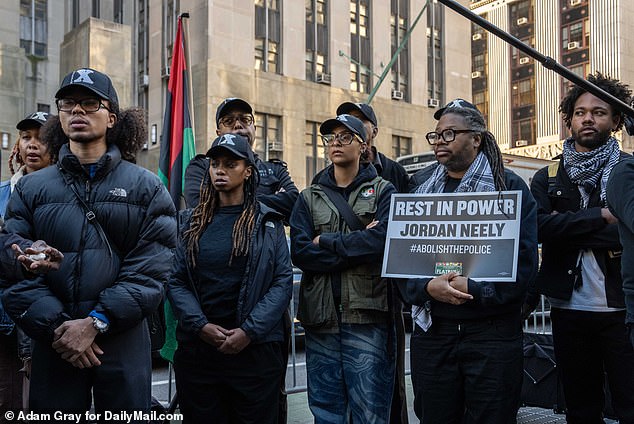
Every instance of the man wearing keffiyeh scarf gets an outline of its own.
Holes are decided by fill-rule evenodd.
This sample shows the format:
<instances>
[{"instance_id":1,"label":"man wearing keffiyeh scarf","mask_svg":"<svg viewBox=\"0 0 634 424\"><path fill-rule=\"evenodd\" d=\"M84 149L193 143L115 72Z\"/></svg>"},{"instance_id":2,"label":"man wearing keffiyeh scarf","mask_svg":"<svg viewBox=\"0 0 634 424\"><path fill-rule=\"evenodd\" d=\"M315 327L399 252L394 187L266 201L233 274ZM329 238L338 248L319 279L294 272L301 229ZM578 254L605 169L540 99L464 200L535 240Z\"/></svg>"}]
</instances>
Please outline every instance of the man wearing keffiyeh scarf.
<instances>
[{"instance_id":1,"label":"man wearing keffiyeh scarf","mask_svg":"<svg viewBox=\"0 0 634 424\"><path fill-rule=\"evenodd\" d=\"M421 182L415 193L486 192L521 190L521 223L518 258L517 279L514 283L498 283L471 280L466 276L451 273L432 278L415 278L398 281L400 291L406 302L413 305L412 314L415 324L410 343L415 412L423 424L459 424L465 420L475 423L515 423L520 397L523 361L520 311L528 283L535 277L537 263L537 238L536 203L524 181L514 173L504 170L501 153L494 136L487 129L483 116L473 104L461 99L456 99L433 115L438 121L436 129L425 136L433 147L438 164L421 170L412 178Z\"/></svg>"},{"instance_id":2,"label":"man wearing keffiyeh scarf","mask_svg":"<svg viewBox=\"0 0 634 424\"><path fill-rule=\"evenodd\" d=\"M634 423L634 350L627 337L625 321L626 316L621 274L621 244L619 238L616 219L606 205L606 187L612 170L619 161L628 155L620 151L619 144L612 134L622 128L624 116L618 109L578 87L574 87L561 102L560 111L571 135L563 144L563 153L557 163L537 172L532 181L531 190L538 204L539 239L542 244L542 262L535 285L537 291L547 296L551 307L551 318L556 360L564 390L567 410L566 417L568 423L603 423L605 371L612 396L612 407L621 423ZM624 84L598 73L587 77L589 81L626 103L631 101L631 90ZM631 184L628 180L620 184Z\"/></svg>"}]
</instances>

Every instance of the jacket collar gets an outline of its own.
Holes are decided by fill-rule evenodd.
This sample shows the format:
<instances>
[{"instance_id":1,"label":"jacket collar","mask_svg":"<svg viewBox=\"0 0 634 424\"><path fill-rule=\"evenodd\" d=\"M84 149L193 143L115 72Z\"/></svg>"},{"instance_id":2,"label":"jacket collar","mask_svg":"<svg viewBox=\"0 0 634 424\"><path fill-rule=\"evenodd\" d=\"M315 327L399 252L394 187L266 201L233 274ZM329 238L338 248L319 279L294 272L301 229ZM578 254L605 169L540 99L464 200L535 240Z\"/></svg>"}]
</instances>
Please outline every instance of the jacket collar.
<instances>
[{"instance_id":1,"label":"jacket collar","mask_svg":"<svg viewBox=\"0 0 634 424\"><path fill-rule=\"evenodd\" d=\"M350 192L352 191L361 184L365 182L370 181L377 177L377 172L374 166L369 163L361 163L360 166L359 171L349 186L344 189L345 191ZM321 175L318 183L332 188L341 192L342 188L338 187L334 179L334 165L330 164Z\"/></svg>"},{"instance_id":2,"label":"jacket collar","mask_svg":"<svg viewBox=\"0 0 634 424\"><path fill-rule=\"evenodd\" d=\"M63 172L63 174L71 174L76 176L81 175L88 178L88 175L77 157L70 151L69 144L67 143L60 148L58 166ZM96 168L97 168L93 179L96 180L100 179L111 171L121 160L121 154L117 146L113 144L110 144L105 154L97 161Z\"/></svg>"}]
</instances>

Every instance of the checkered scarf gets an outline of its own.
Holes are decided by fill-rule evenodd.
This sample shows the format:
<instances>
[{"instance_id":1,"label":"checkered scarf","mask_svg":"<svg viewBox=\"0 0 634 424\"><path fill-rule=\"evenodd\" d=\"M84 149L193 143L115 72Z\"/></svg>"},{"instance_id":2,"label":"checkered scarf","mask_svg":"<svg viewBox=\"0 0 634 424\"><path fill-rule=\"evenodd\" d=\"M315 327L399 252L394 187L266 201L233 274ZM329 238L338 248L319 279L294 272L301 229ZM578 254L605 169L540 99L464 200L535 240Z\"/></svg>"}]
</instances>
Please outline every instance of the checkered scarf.
<instances>
[{"instance_id":1,"label":"checkered scarf","mask_svg":"<svg viewBox=\"0 0 634 424\"><path fill-rule=\"evenodd\" d=\"M455 192L485 192L496 191L492 170L484 153L480 152L462 178L460 183ZM422 184L416 189L415 193L442 193L445 186L448 173L445 166L438 165L429 179Z\"/></svg>"},{"instance_id":2,"label":"checkered scarf","mask_svg":"<svg viewBox=\"0 0 634 424\"><path fill-rule=\"evenodd\" d=\"M600 196L602 205L606 206L606 188L608 179L613 166L620 160L620 149L617 141L614 137L610 137L606 143L600 147L589 152L579 152L574 149L574 138L569 138L564 142L563 151L564 168L573 183L577 185L581 188L581 208L586 209L590 199L590 195L600 182L601 191Z\"/></svg>"},{"instance_id":3,"label":"checkered scarf","mask_svg":"<svg viewBox=\"0 0 634 424\"><path fill-rule=\"evenodd\" d=\"M487 192L496 191L494 177L489 163L484 153L480 152L463 177L455 192ZM445 166L438 165L429 179L422 184L416 189L415 193L442 193L445 186L448 173ZM417 305L412 305L412 317L415 323L425 331L427 331L432 323L430 311L430 304L421 306Z\"/></svg>"}]
</instances>

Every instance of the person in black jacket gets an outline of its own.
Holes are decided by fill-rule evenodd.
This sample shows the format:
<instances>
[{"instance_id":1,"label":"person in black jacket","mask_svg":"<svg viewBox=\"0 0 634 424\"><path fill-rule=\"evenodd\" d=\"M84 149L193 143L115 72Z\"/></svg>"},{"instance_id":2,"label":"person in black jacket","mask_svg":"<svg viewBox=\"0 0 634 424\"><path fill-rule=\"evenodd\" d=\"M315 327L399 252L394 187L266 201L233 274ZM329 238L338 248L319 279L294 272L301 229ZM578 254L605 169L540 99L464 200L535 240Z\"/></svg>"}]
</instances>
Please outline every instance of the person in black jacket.
<instances>
[{"instance_id":1,"label":"person in black jacket","mask_svg":"<svg viewBox=\"0 0 634 424\"><path fill-rule=\"evenodd\" d=\"M531 183L531 190L538 203L539 240L542 244L542 262L536 282L537 291L547 296L551 306L552 330L557 367L562 380L567 409L566 418L568 423L601 423L604 406L604 373L606 371L612 397L612 406L621 423L634 423L634 350L627 337L625 322L626 316L621 275L621 245L618 233L617 220L606 206L606 185L613 167L626 155L620 151L618 142L611 134L623 127L623 114L607 103L576 85L568 93L561 103L559 109L572 135L564 141L562 154L557 164L538 170ZM625 84L597 73L588 76L588 80L626 103L630 102L631 92Z\"/></svg>"},{"instance_id":2,"label":"person in black jacket","mask_svg":"<svg viewBox=\"0 0 634 424\"><path fill-rule=\"evenodd\" d=\"M175 355L176 386L185 423L257 423L274 424L278 422L279 389L285 368L283 316L290 301L292 289L292 275L282 216L256 200L258 173L248 139L239 135L226 134L215 139L210 150L210 168L203 182L201 200L194 210L188 210L184 216L180 242L177 250L174 271L169 283L168 295L179 321L177 329L178 348Z\"/></svg>"},{"instance_id":3,"label":"person in black jacket","mask_svg":"<svg viewBox=\"0 0 634 424\"><path fill-rule=\"evenodd\" d=\"M628 329L630 342L634 348L634 202L634 184L624 182L634 181L634 158L629 158L615 165L611 173L606 190L606 197L610 211L618 220L619 235L623 250L621 265L621 270L626 308L626 322Z\"/></svg>"},{"instance_id":4,"label":"person in black jacket","mask_svg":"<svg viewBox=\"0 0 634 424\"><path fill-rule=\"evenodd\" d=\"M520 315L528 284L533 280L537 269L537 238L536 203L527 186L519 176L503 168L502 156L494 136L487 130L483 116L473 104L461 99L456 99L433 114L438 122L435 130L426 135L439 163L423 169L419 177L424 183L417 188L416 193L487 192L510 190L521 190L521 223L517 264L517 277L515 282L498 282L476 281L466 276L451 273L432 278L416 278L399 281L404 300L414 305L412 314L415 325L411 340L411 357L415 412L423 424L496 423L512 423L516 421L523 375L522 322Z\"/></svg>"},{"instance_id":5,"label":"person in black jacket","mask_svg":"<svg viewBox=\"0 0 634 424\"><path fill-rule=\"evenodd\" d=\"M365 128L366 133L367 155L364 159L373 165L378 175L392 183L398 193L408 193L409 176L403 166L378 151L372 143L378 134L378 123L376 115L373 109L369 104L363 103L344 102L337 107L336 115L349 114L361 120ZM405 385L405 328L402 314L403 304L396 292L391 294L392 303L391 308L396 330L397 350L397 362L390 420L390 424L408 424L408 416ZM321 170L312 180L312 184L318 183L325 170ZM389 283L389 289L392 290L393 286Z\"/></svg>"},{"instance_id":6,"label":"person in black jacket","mask_svg":"<svg viewBox=\"0 0 634 424\"><path fill-rule=\"evenodd\" d=\"M258 155L254 154L256 167L260 176L259 184L257 188L258 200L273 209L282 214L287 222L299 192L290 176L285 162L278 160L263 161ZM217 135L230 134L236 134L247 137L253 149L255 142L255 121L252 108L246 101L236 98L226 98L218 107L216 113ZM201 183L209 168L209 156L205 154L194 157L186 169L185 178L185 199L188 207L193 208L198 204L201 187Z\"/></svg>"},{"instance_id":7,"label":"person in black jacket","mask_svg":"<svg viewBox=\"0 0 634 424\"><path fill-rule=\"evenodd\" d=\"M281 214L287 224L299 192L291 178L285 162L278 160L264 161L254 152L255 164L259 174L259 182L257 188L257 197L260 202ZM253 109L249 103L239 98L226 98L217 108L216 113L217 135L236 134L248 138L252 150L255 144L255 119L253 115ZM209 166L209 154L195 156L190 162L186 169L184 195L187 206L193 208L198 204L202 181L208 172ZM280 424L286 423L287 417L286 385L285 378L282 378L279 420ZM285 361L288 362L288 347L290 347L290 332L291 320L289 315L285 316L286 338Z\"/></svg>"},{"instance_id":8,"label":"person in black jacket","mask_svg":"<svg viewBox=\"0 0 634 424\"><path fill-rule=\"evenodd\" d=\"M54 411L83 414L90 410L93 397L95 411L106 421L104 411L149 413L151 397L151 365L149 332L145 320L157 307L162 298L176 241L175 209L166 189L155 175L123 159L133 160L136 151L146 140L147 133L142 110L119 110L117 94L108 75L84 67L65 76L56 95L60 127L58 132L59 160L56 166L46 168L20 179L8 205L6 230L29 239L41 239L63 252L64 258L58 271L16 282L5 291L2 300L11 318L34 340L30 395L30 406L34 412L48 414Z\"/></svg>"}]
</instances>

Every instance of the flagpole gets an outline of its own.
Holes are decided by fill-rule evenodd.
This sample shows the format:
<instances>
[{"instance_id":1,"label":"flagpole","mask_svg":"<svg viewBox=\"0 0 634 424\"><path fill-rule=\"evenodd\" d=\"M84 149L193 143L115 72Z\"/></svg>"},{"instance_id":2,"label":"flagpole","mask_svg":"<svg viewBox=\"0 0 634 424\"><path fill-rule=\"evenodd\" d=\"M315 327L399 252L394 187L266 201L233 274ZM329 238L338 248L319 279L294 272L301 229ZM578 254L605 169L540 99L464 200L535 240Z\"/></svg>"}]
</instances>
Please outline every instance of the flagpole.
<instances>
[{"instance_id":1,"label":"flagpole","mask_svg":"<svg viewBox=\"0 0 634 424\"><path fill-rule=\"evenodd\" d=\"M180 16L184 31L186 35L183 39L184 46L185 62L188 66L186 67L187 71L189 83L188 92L189 90L189 102L190 118L192 129L192 134L195 142L196 139L195 132L195 114L193 104L193 85L191 65L190 44L188 41L190 36L189 29L189 22L190 14L187 12L183 12Z\"/></svg>"}]
</instances>

